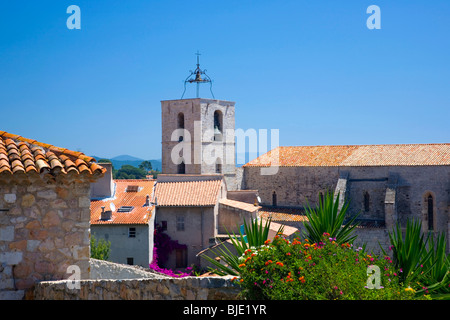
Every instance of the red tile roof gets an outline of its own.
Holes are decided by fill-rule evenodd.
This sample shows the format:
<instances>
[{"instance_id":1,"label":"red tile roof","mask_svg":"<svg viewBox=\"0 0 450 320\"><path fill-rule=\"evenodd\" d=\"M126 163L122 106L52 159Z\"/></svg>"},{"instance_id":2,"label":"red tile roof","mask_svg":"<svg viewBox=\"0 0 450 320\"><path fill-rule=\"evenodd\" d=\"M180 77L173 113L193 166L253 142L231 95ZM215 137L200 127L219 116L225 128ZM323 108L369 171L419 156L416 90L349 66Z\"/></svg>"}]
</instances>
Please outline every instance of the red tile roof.
<instances>
[{"instance_id":1,"label":"red tile roof","mask_svg":"<svg viewBox=\"0 0 450 320\"><path fill-rule=\"evenodd\" d=\"M106 172L106 169L95 163L95 159L80 152L77 152L47 144L39 142L35 140L24 138L18 135L11 134L4 131L0 131L0 174L40 173L61 174L81 174L101 176Z\"/></svg>"},{"instance_id":2,"label":"red tile roof","mask_svg":"<svg viewBox=\"0 0 450 320\"><path fill-rule=\"evenodd\" d=\"M150 205L145 207L147 195L148 195L151 202L155 181L156 180L144 179L122 180L114 180L115 186L115 192L112 198L108 198L100 200L91 200L91 225L126 224L147 224L151 216L153 207ZM113 203L115 207L111 220L101 220L102 205L105 207L105 211L110 210L111 203ZM123 206L131 206L135 208L130 212L118 212L118 209ZM129 187L138 186L137 190ZM127 191L128 188L133 191Z\"/></svg>"},{"instance_id":3,"label":"red tile roof","mask_svg":"<svg viewBox=\"0 0 450 320\"><path fill-rule=\"evenodd\" d=\"M158 207L177 206L186 206L190 207L195 206L214 206L217 204L219 196L219 192L223 183L222 176L218 176L211 178L192 177L193 180L189 180L189 176L183 177L179 176L180 179L185 178L185 181L158 181L156 185L155 192L156 202Z\"/></svg>"},{"instance_id":4,"label":"red tile roof","mask_svg":"<svg viewBox=\"0 0 450 320\"><path fill-rule=\"evenodd\" d=\"M290 208L284 207L277 207L263 206L259 211L259 217L266 219L272 216L272 221L285 222L289 221L293 222L308 221L303 209Z\"/></svg>"},{"instance_id":5,"label":"red tile roof","mask_svg":"<svg viewBox=\"0 0 450 320\"><path fill-rule=\"evenodd\" d=\"M266 167L271 165L278 165L284 167L307 166L413 166L436 165L450 165L450 143L443 143L441 144L404 144L382 145L354 145L332 146L306 146L278 147L255 159L244 165L244 167Z\"/></svg>"}]
</instances>

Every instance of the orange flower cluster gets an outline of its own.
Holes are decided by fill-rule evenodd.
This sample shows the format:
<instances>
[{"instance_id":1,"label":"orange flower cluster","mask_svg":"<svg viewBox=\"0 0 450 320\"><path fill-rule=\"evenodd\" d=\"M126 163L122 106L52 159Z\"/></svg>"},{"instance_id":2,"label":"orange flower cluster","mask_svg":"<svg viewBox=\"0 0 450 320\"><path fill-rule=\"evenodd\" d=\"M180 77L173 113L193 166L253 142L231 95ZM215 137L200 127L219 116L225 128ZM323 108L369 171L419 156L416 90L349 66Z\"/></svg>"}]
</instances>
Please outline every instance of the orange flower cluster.
<instances>
[{"instance_id":1,"label":"orange flower cluster","mask_svg":"<svg viewBox=\"0 0 450 320\"><path fill-rule=\"evenodd\" d=\"M283 282L284 280L286 283L289 282L293 282L294 280L292 277L292 276L291 272L289 272L287 277L285 278L287 279L281 279L279 280Z\"/></svg>"}]
</instances>

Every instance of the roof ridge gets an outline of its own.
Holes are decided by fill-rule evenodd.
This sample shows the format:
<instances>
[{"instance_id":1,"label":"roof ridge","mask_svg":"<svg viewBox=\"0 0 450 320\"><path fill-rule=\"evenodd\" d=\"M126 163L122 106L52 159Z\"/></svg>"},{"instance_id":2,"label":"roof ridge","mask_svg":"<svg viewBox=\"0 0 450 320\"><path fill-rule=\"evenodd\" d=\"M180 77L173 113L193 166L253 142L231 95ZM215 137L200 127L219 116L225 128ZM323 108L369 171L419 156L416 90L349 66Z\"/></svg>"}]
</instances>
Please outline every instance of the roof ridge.
<instances>
[{"instance_id":1,"label":"roof ridge","mask_svg":"<svg viewBox=\"0 0 450 320\"><path fill-rule=\"evenodd\" d=\"M51 144L43 143L32 139L26 138L16 134L9 133L5 131L0 131L0 137L17 141L24 142L47 149L49 151L55 152L61 155L62 154L70 156L76 158L81 159L87 162L96 162L96 159L88 156L81 152L77 151L73 151L66 148L62 148L55 146Z\"/></svg>"}]
</instances>

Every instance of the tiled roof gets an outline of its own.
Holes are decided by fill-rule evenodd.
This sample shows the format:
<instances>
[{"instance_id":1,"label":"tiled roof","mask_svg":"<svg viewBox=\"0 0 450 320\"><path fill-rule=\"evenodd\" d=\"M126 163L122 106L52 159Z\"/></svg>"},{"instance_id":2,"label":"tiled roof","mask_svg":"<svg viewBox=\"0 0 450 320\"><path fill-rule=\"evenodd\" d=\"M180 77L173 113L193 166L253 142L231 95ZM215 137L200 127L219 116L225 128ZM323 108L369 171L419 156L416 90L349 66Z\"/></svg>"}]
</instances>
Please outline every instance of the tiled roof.
<instances>
[{"instance_id":1,"label":"tiled roof","mask_svg":"<svg viewBox=\"0 0 450 320\"><path fill-rule=\"evenodd\" d=\"M258 214L260 218L265 219L272 217L272 221L281 223L286 222L307 222L308 220L307 216L304 214L304 210L299 208L281 207L264 206L259 210ZM360 229L373 228L385 228L385 223L383 219L379 220L375 219L357 218L358 225L356 228Z\"/></svg>"},{"instance_id":2,"label":"tiled roof","mask_svg":"<svg viewBox=\"0 0 450 320\"><path fill-rule=\"evenodd\" d=\"M35 140L24 138L18 135L11 134L4 131L0 131L0 174L40 173L61 174L74 174L101 175L105 173L106 169L96 163L94 158L87 156L81 152L77 152L47 144L39 142Z\"/></svg>"},{"instance_id":3,"label":"tiled roof","mask_svg":"<svg viewBox=\"0 0 450 320\"><path fill-rule=\"evenodd\" d=\"M254 204L250 204L245 202L238 201L224 198L219 201L220 204L239 209L244 211L251 212L252 212L256 211L262 207L259 206L255 206Z\"/></svg>"},{"instance_id":4,"label":"tiled roof","mask_svg":"<svg viewBox=\"0 0 450 320\"><path fill-rule=\"evenodd\" d=\"M158 177L158 181L155 188L156 205L159 207L174 206L215 206L217 203L222 183L222 176L218 176L214 178L206 178L202 179L198 177L193 177L193 180L189 180L189 176L179 178L185 178L185 181L169 181L165 180L160 182Z\"/></svg>"},{"instance_id":5,"label":"tiled roof","mask_svg":"<svg viewBox=\"0 0 450 320\"><path fill-rule=\"evenodd\" d=\"M266 219L270 216L272 217L272 221L276 221L280 222L287 221L291 221L295 222L306 221L309 219L304 215L304 211L301 209L282 207L277 207L263 206L259 211L259 217Z\"/></svg>"},{"instance_id":6,"label":"tiled roof","mask_svg":"<svg viewBox=\"0 0 450 320\"><path fill-rule=\"evenodd\" d=\"M332 146L306 146L278 147L255 159L244 165L244 167L264 167L272 165L278 165L282 167L301 166L413 166L436 165L450 165L450 143L443 143L441 144L404 144L382 145L354 145Z\"/></svg>"},{"instance_id":7,"label":"tiled roof","mask_svg":"<svg viewBox=\"0 0 450 320\"><path fill-rule=\"evenodd\" d=\"M120 180L114 180L115 188L113 197L100 200L91 200L91 224L95 225L114 224L147 224L152 212L152 205L146 206L145 207L147 195L151 201L155 180L146 179ZM105 207L105 211L109 210L112 202L114 205L115 209L110 220L101 220L102 205ZM129 206L134 207L132 211L128 212L117 212L123 206ZM127 188L131 186L138 186L137 191L133 188L128 188L133 191L127 191Z\"/></svg>"}]
</instances>

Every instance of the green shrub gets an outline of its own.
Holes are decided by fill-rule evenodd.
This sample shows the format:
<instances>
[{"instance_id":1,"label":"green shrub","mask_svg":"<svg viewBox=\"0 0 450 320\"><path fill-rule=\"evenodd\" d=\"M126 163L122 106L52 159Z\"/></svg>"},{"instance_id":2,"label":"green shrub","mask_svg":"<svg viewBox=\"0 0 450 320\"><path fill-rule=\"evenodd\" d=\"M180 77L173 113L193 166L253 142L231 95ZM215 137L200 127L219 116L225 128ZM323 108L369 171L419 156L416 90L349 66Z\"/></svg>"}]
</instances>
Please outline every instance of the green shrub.
<instances>
[{"instance_id":1,"label":"green shrub","mask_svg":"<svg viewBox=\"0 0 450 320\"><path fill-rule=\"evenodd\" d=\"M110 241L107 241L103 239L99 239L97 242L94 236L95 235L91 235L90 242L90 254L91 258L102 260L108 260L111 249L110 250L111 245Z\"/></svg>"},{"instance_id":2,"label":"green shrub","mask_svg":"<svg viewBox=\"0 0 450 320\"><path fill-rule=\"evenodd\" d=\"M332 300L336 299L351 300L357 300L368 299L372 300L415 299L414 290L404 288L399 280L399 273L395 268L391 259L387 256L380 259L376 256L365 254L362 248L355 248L349 243L339 244L325 232L321 242L311 244L307 239L302 241L298 238L291 242L277 235L272 242L268 241L258 248L247 249L239 259L240 277L235 279L241 286L243 299L299 300ZM379 268L380 282L379 288L370 289L373 285L368 274L368 266L375 266ZM423 295L418 298L427 299Z\"/></svg>"},{"instance_id":3,"label":"green shrub","mask_svg":"<svg viewBox=\"0 0 450 320\"><path fill-rule=\"evenodd\" d=\"M345 199L341 208L339 208L340 194L338 193L335 198L333 193L327 192L322 201L319 202L319 206L315 208L311 208L308 203L305 209L305 215L309 219L303 223L306 230L305 237L313 242L317 242L321 241L322 236L325 232L331 235L331 237L336 238L336 243L352 243L356 237L353 233L358 224L355 220L359 214L352 216L346 223L345 220L347 218L347 210L349 206L349 202Z\"/></svg>"}]
</instances>

